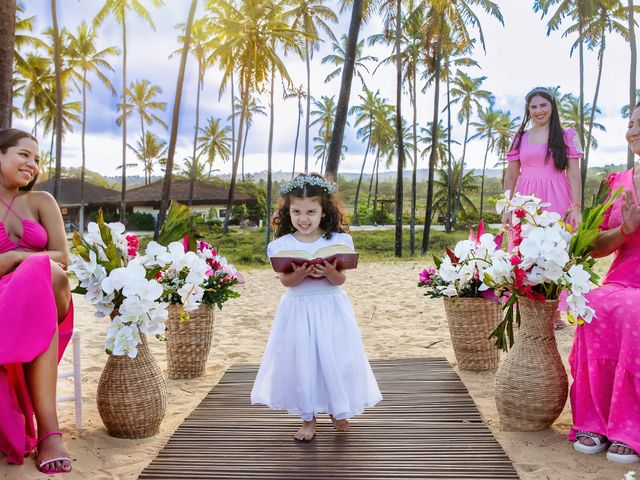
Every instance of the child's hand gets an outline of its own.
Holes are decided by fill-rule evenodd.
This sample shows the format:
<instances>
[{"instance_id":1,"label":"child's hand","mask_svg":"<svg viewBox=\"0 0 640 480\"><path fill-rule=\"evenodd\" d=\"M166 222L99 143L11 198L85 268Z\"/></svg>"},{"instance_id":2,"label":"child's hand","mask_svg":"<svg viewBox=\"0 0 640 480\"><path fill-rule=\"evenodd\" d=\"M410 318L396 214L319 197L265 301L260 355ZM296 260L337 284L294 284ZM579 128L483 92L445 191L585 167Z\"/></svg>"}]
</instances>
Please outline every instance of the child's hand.
<instances>
[{"instance_id":1,"label":"child's hand","mask_svg":"<svg viewBox=\"0 0 640 480\"><path fill-rule=\"evenodd\" d=\"M298 275L302 278L312 275L312 274L314 270L314 265L309 264L305 263L301 265L295 264L297 263L292 263L293 270L293 274L294 273Z\"/></svg>"},{"instance_id":2,"label":"child's hand","mask_svg":"<svg viewBox=\"0 0 640 480\"><path fill-rule=\"evenodd\" d=\"M318 278L330 276L334 273L338 271L336 269L337 263L337 259L332 263L325 261L319 264L315 265L314 271L312 276Z\"/></svg>"}]
</instances>

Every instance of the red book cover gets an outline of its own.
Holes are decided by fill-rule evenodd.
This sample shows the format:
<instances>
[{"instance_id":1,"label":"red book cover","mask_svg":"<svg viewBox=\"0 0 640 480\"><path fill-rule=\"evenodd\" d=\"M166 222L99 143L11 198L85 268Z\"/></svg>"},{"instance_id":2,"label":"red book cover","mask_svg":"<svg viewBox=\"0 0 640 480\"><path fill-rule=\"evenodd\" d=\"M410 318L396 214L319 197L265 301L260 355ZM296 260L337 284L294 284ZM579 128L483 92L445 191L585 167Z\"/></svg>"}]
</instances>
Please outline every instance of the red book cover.
<instances>
[{"instance_id":1,"label":"red book cover","mask_svg":"<svg viewBox=\"0 0 640 480\"><path fill-rule=\"evenodd\" d=\"M303 250L287 251L280 251L270 258L271 263L274 270L279 273L289 273L293 271L293 264L301 265L305 263L310 264L320 264L326 260L332 263L337 260L336 268L339 270L353 269L357 267L359 254L346 245L337 244L321 248L317 250L312 254Z\"/></svg>"}]
</instances>

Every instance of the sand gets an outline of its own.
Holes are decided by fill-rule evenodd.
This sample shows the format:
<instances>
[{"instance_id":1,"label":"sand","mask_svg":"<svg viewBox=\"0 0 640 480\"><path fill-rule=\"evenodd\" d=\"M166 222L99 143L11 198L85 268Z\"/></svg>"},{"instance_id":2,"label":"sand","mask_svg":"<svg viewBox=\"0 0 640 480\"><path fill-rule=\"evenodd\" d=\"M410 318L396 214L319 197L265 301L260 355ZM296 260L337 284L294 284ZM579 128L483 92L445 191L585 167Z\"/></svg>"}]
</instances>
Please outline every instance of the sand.
<instances>
[{"instance_id":1,"label":"sand","mask_svg":"<svg viewBox=\"0 0 640 480\"><path fill-rule=\"evenodd\" d=\"M640 464L626 466L608 462L603 455L587 456L575 453L565 437L572 421L568 401L562 414L550 430L533 433L500 432L493 394L494 373L471 373L458 370L448 331L442 300L425 298L416 284L422 263L404 261L395 265L387 263L365 263L349 274L345 288L353 303L367 352L371 359L388 358L444 356L453 366L470 392L484 420L511 460L523 480L621 480L628 470L640 470ZM123 440L108 436L97 411L95 399L98 379L106 359L103 349L107 320L94 317L91 305L75 294L76 324L81 330L84 421L82 429L76 429L72 402L59 403L60 425L73 460L73 473L54 478L77 479L135 479L160 450L183 420L219 380L229 366L236 363L259 362L268 336L278 300L285 289L270 270L246 271L247 283L240 289L241 297L228 302L221 311L217 311L213 344L205 376L194 380L167 380L168 398L167 413L157 437L139 440ZM36 470L34 460L30 456L22 466L9 466L4 459L0 459L0 478L23 480L47 477ZM559 349L565 363L571 347L575 326L556 333ZM152 350L166 376L165 344L150 340ZM62 380L59 386L61 394L72 392L70 381ZM62 368L69 369L71 355L67 351Z\"/></svg>"}]
</instances>

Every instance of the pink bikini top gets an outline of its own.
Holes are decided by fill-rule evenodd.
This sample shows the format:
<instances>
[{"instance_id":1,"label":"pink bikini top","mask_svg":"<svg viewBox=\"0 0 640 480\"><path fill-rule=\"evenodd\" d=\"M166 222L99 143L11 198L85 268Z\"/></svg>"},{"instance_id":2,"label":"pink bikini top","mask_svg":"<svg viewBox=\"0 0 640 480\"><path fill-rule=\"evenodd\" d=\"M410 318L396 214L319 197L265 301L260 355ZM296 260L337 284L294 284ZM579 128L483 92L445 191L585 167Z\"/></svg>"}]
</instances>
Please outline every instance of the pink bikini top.
<instances>
[{"instance_id":1,"label":"pink bikini top","mask_svg":"<svg viewBox=\"0 0 640 480\"><path fill-rule=\"evenodd\" d=\"M27 219L23 219L11 208L16 197L15 195L8 204L1 199L0 202L8 209L0 222L0 253L2 253L16 249L36 251L41 251L45 250L48 243L48 236L44 227L38 221ZM13 213L16 217L20 219L23 229L22 235L20 239L17 243L11 240L5 228L4 221L9 213Z\"/></svg>"}]
</instances>

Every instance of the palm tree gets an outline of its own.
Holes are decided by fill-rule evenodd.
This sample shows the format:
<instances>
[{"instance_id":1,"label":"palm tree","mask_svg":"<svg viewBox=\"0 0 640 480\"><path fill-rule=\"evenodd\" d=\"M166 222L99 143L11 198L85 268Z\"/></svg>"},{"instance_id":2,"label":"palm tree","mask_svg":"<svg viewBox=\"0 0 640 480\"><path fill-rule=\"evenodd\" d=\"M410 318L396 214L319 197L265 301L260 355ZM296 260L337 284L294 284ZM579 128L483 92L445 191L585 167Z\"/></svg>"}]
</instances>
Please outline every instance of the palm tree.
<instances>
[{"instance_id":1,"label":"palm tree","mask_svg":"<svg viewBox=\"0 0 640 480\"><path fill-rule=\"evenodd\" d=\"M486 80L486 76L473 78L462 71L458 70L452 82L451 96L453 97L450 103L451 105L460 104L460 110L458 111L457 118L460 124L465 123L465 130L461 163L463 171L465 166L467 143L468 145L470 118L474 111L479 112L485 104L490 104L493 100L493 95L487 90L482 89L482 83ZM455 225L459 208L459 200L456 196L452 218L453 225ZM463 177L459 175L458 180L462 180ZM461 192L460 185L456 191Z\"/></svg>"},{"instance_id":2,"label":"palm tree","mask_svg":"<svg viewBox=\"0 0 640 480\"><path fill-rule=\"evenodd\" d=\"M53 51L55 79L55 115L55 174L52 195L57 199L59 198L61 186L62 150L62 125L63 121L62 117L63 113L62 109L63 105L63 86L61 76L62 64L62 60L60 36L58 25L56 5L56 0L51 0L51 11L53 27Z\"/></svg>"},{"instance_id":3,"label":"palm tree","mask_svg":"<svg viewBox=\"0 0 640 480\"><path fill-rule=\"evenodd\" d=\"M293 160L292 173L292 180L295 175L296 166L295 168L296 158L299 136L300 127L300 123L303 112L302 103L302 99L306 97L306 92L302 84L298 87L291 87L286 90L284 94L284 99L293 98L298 98L298 117L297 121L296 134L294 146Z\"/></svg>"},{"instance_id":4,"label":"palm tree","mask_svg":"<svg viewBox=\"0 0 640 480\"><path fill-rule=\"evenodd\" d=\"M322 96L320 100L314 100L313 102L316 109L311 112L311 115L316 118L310 124L310 126L319 125L319 135L315 138L319 143L318 153L320 154L318 158L321 162L320 173L324 172L324 166L331 138L332 129L336 111L335 97Z\"/></svg>"},{"instance_id":5,"label":"palm tree","mask_svg":"<svg viewBox=\"0 0 640 480\"><path fill-rule=\"evenodd\" d=\"M21 15L25 9L23 5L19 1L16 6L15 22L14 55L14 65L16 69L26 66L25 59L20 51L25 48L36 49L47 49L48 46L42 39L28 34L34 31L33 30L35 16L23 18Z\"/></svg>"},{"instance_id":6,"label":"palm tree","mask_svg":"<svg viewBox=\"0 0 640 480\"><path fill-rule=\"evenodd\" d=\"M244 165L246 148L249 130L253 125L253 119L255 115L267 116L265 108L258 99L251 97L246 115L245 122L244 138L242 141L241 166L240 164L241 173L241 182L245 181ZM236 97L234 111L228 119L233 119L233 117L239 115L242 109L242 101Z\"/></svg>"},{"instance_id":7,"label":"palm tree","mask_svg":"<svg viewBox=\"0 0 640 480\"><path fill-rule=\"evenodd\" d=\"M468 139L471 141L477 139L486 139L485 153L483 163L481 186L480 209L480 218L482 218L483 211L484 189L486 164L489 151L493 151L496 145L498 131L504 116L503 112L494 109L492 103L488 107L480 109L477 122L473 122L470 124L476 128L477 133Z\"/></svg>"},{"instance_id":8,"label":"palm tree","mask_svg":"<svg viewBox=\"0 0 640 480\"><path fill-rule=\"evenodd\" d=\"M81 70L82 74L81 90L82 94L82 126L81 141L82 163L81 169L79 227L80 233L84 233L84 189L86 154L85 145L86 123L87 90L91 91L92 85L86 78L89 73L93 74L116 96L116 91L108 78L104 74L104 70L113 71L112 67L107 60L108 56L120 54L116 47L109 47L98 51L95 46L97 37L95 30L91 28L83 21L78 28L76 36L69 34L70 41L68 49L70 67Z\"/></svg>"},{"instance_id":9,"label":"palm tree","mask_svg":"<svg viewBox=\"0 0 640 480\"><path fill-rule=\"evenodd\" d=\"M195 169L199 165L197 151L197 140L199 128L200 95L204 85L204 79L207 68L212 59L210 52L216 43L212 36L213 32L212 27L207 18L201 18L194 21L192 28L191 49L191 53L197 61L198 67L198 78L196 92L196 104L195 121L192 159L196 159L191 164L193 170L189 176L190 182L188 201L187 204L190 206L192 202L194 185L196 178L196 173ZM184 42L184 33L178 37L179 44ZM179 25L183 30L187 26Z\"/></svg>"},{"instance_id":10,"label":"palm tree","mask_svg":"<svg viewBox=\"0 0 640 480\"><path fill-rule=\"evenodd\" d=\"M49 104L54 104L55 100L53 96L53 75L51 67L51 59L46 56L42 56L32 53L28 53L25 58L24 64L18 67L18 73L25 81L25 87L23 93L23 100L22 105L25 116L34 116L34 128L33 132L36 137L38 136L37 127L39 123L39 118L43 115Z\"/></svg>"},{"instance_id":11,"label":"palm tree","mask_svg":"<svg viewBox=\"0 0 640 480\"><path fill-rule=\"evenodd\" d=\"M155 30L151 16L141 0L105 0L104 4L94 19L94 27L98 28L108 15L113 15L115 19L122 27L122 51L123 55L122 72L123 79L122 83L123 87L122 97L123 103L123 112L128 112L126 95L127 75L127 58L126 25L127 14L131 11L135 13L142 18ZM126 126L126 116L122 124L122 183L121 192L120 221L124 221L126 206L126 148L127 144L126 135L127 131ZM159 7L164 4L162 0L150 0L154 7Z\"/></svg>"},{"instance_id":12,"label":"palm tree","mask_svg":"<svg viewBox=\"0 0 640 480\"><path fill-rule=\"evenodd\" d=\"M365 166L368 154L372 145L372 135L374 119L379 112L383 107L387 109L393 108L386 104L386 100L382 100L379 95L379 90L374 93L365 86L363 88L364 92L359 96L361 103L353 106L350 110L350 115L356 115L355 127L361 126L357 131L357 138L366 139L367 144L358 181L356 188L354 203L353 225L359 225L358 208L359 195Z\"/></svg>"},{"instance_id":13,"label":"palm tree","mask_svg":"<svg viewBox=\"0 0 640 480\"><path fill-rule=\"evenodd\" d=\"M321 64L329 63L338 67L326 76L324 82L328 83L336 77L341 74L343 66L345 62L348 37L344 33L341 37L341 43L333 40L332 45L333 53L322 58ZM354 64L354 73L360 80L362 86L366 85L362 71L364 70L368 75L372 75L365 63L378 61L377 57L368 55L363 56L362 51L364 47L364 39L358 43L356 50L356 56Z\"/></svg>"},{"instance_id":14,"label":"palm tree","mask_svg":"<svg viewBox=\"0 0 640 480\"><path fill-rule=\"evenodd\" d=\"M225 163L231 156L231 151L230 149L232 141L229 137L229 127L221 128L221 119L216 119L211 117L206 121L206 126L200 128L201 135L197 139L200 152L206 154L209 167L208 175L210 179L213 162L219 157Z\"/></svg>"},{"instance_id":15,"label":"palm tree","mask_svg":"<svg viewBox=\"0 0 640 480\"><path fill-rule=\"evenodd\" d=\"M14 19L16 18L16 1L2 1L0 4L0 18L3 19L3 28L0 29L0 128L9 128L11 124L13 82L15 29L16 27Z\"/></svg>"},{"instance_id":16,"label":"palm tree","mask_svg":"<svg viewBox=\"0 0 640 480\"><path fill-rule=\"evenodd\" d=\"M629 118L630 113L630 109L628 104L623 106L620 110L620 111L622 118ZM637 88L635 92L635 97L640 97L640 88ZM633 107L632 108L636 105L635 104L631 106Z\"/></svg>"},{"instance_id":17,"label":"palm tree","mask_svg":"<svg viewBox=\"0 0 640 480\"><path fill-rule=\"evenodd\" d=\"M183 159L183 169L177 174L190 180L193 179L193 182L197 181L201 181L205 179L207 175L205 171L205 164L202 162L200 162L198 157L187 157Z\"/></svg>"},{"instance_id":18,"label":"palm tree","mask_svg":"<svg viewBox=\"0 0 640 480\"><path fill-rule=\"evenodd\" d=\"M504 184L504 177L507 165L506 154L509 150L511 146L512 140L519 126L520 121L520 117L511 118L511 111L501 111L501 117L496 130L496 142L495 147L498 152L500 159L496 165L496 167L500 166L502 169L501 185Z\"/></svg>"},{"instance_id":19,"label":"palm tree","mask_svg":"<svg viewBox=\"0 0 640 480\"><path fill-rule=\"evenodd\" d=\"M130 145L127 146L132 150L143 167L145 181L145 185L151 184L151 178L155 163L165 158L167 149L166 142L151 132L151 131L146 130L144 139L140 133L140 138L137 142L135 148Z\"/></svg>"},{"instance_id":20,"label":"palm tree","mask_svg":"<svg viewBox=\"0 0 640 480\"><path fill-rule=\"evenodd\" d=\"M630 65L629 102L629 109L634 108L636 103L636 80L637 58L637 50L635 30L634 12L635 8L632 0L628 0L627 13L628 11L628 26L630 49L631 58ZM630 169L634 167L634 154L628 146L627 151L627 168Z\"/></svg>"},{"instance_id":21,"label":"palm tree","mask_svg":"<svg viewBox=\"0 0 640 480\"><path fill-rule=\"evenodd\" d=\"M421 252L426 254L429 244L433 195L433 184L436 161L436 151L437 137L436 128L438 124L439 102L439 86L444 43L449 39L456 38L459 44L465 47L463 51L467 51L472 44L467 28L467 23L478 28L480 44L485 48L483 32L479 20L473 11L472 5L478 5L486 12L495 17L503 24L503 19L498 6L490 0L461 0L455 3L442 0L432 0L427 18L425 29L426 48L430 66L434 74L434 111L432 125L432 146L429 163L429 174L427 190L427 205Z\"/></svg>"},{"instance_id":22,"label":"palm tree","mask_svg":"<svg viewBox=\"0 0 640 480\"><path fill-rule=\"evenodd\" d=\"M569 94L565 94L561 99L559 106L559 111L561 120L564 126L578 130L577 129L581 120L579 99L573 95ZM596 115L601 114L601 110L596 107L595 112L589 103L587 103L583 106L584 118L590 123L592 123L593 127L601 131L606 131L606 128L601 124L594 121L594 113ZM593 136L589 136L589 146L597 150L598 144L597 139Z\"/></svg>"},{"instance_id":23,"label":"palm tree","mask_svg":"<svg viewBox=\"0 0 640 480\"><path fill-rule=\"evenodd\" d=\"M171 193L171 187L174 164L174 158L178 132L180 108L187 59L190 48L190 44L193 24L197 5L197 0L192 0L190 6L187 23L185 30L183 48L181 55L175 96L173 106L173 110L169 143L167 154L167 161L160 205L156 227L153 238L157 241L160 230L165 220ZM126 114L126 106L123 110Z\"/></svg>"},{"instance_id":24,"label":"palm tree","mask_svg":"<svg viewBox=\"0 0 640 480\"><path fill-rule=\"evenodd\" d=\"M304 33L304 56L306 67L307 78L305 136L305 172L308 172L310 123L311 81L311 66L310 62L314 51L319 48L320 40L320 34L319 30L323 30L331 39L335 41L335 36L327 22L329 21L338 22L337 14L330 8L325 5L325 0L293 0L292 4L293 8L284 15L292 19L292 29L299 31Z\"/></svg>"},{"instance_id":25,"label":"palm tree","mask_svg":"<svg viewBox=\"0 0 640 480\"><path fill-rule=\"evenodd\" d=\"M473 170L469 170L466 174L462 175L462 161L457 161L452 163L451 174L453 178L449 179L449 173L448 168L439 168L437 172L437 178L434 182L435 190L433 203L434 203L433 211L446 215L446 211L447 205L459 196L460 200L460 209L459 213L463 218L468 218L472 215L477 214L477 209L473 201L466 193L477 191L477 176L475 176ZM455 186L454 190L449 189L450 184ZM448 193L451 198L447 200ZM457 190L461 188L460 192Z\"/></svg>"},{"instance_id":26,"label":"palm tree","mask_svg":"<svg viewBox=\"0 0 640 480\"><path fill-rule=\"evenodd\" d=\"M436 166L440 168L448 167L448 163L444 161L449 157L450 143L458 144L460 143L452 139L449 143L448 136L448 128L444 126L441 118L436 128L437 143L436 147L437 151L436 156L441 162L441 164ZM433 129L431 123L432 122L427 122L426 127L420 127L421 135L418 135L417 139L419 143L425 145L420 154L420 158L429 158L431 153L431 149L433 145L432 140Z\"/></svg>"}]
</instances>

